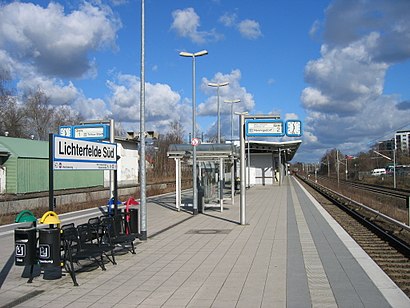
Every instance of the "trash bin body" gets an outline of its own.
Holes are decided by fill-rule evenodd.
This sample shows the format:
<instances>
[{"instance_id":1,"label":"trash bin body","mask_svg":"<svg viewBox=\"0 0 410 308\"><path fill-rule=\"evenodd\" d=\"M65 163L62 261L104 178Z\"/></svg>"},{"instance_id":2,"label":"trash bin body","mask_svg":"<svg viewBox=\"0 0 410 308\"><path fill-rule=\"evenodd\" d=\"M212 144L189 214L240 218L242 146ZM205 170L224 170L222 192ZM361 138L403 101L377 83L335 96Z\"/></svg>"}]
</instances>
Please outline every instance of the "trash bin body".
<instances>
[{"instance_id":1,"label":"trash bin body","mask_svg":"<svg viewBox=\"0 0 410 308\"><path fill-rule=\"evenodd\" d=\"M15 229L15 265L20 266L35 265L37 260L36 251L36 241L37 229L34 227L28 227L26 228L19 228Z\"/></svg>"},{"instance_id":2,"label":"trash bin body","mask_svg":"<svg viewBox=\"0 0 410 308\"><path fill-rule=\"evenodd\" d=\"M130 208L129 213L129 225L131 233L136 234L138 234L138 209L134 208Z\"/></svg>"},{"instance_id":3,"label":"trash bin body","mask_svg":"<svg viewBox=\"0 0 410 308\"><path fill-rule=\"evenodd\" d=\"M237 179L235 181L235 190L240 190L240 181L241 180Z\"/></svg>"},{"instance_id":4,"label":"trash bin body","mask_svg":"<svg viewBox=\"0 0 410 308\"><path fill-rule=\"evenodd\" d=\"M43 229L39 229L39 262L42 267L52 267L61 266L61 251L60 232L60 228L45 228Z\"/></svg>"},{"instance_id":5,"label":"trash bin body","mask_svg":"<svg viewBox=\"0 0 410 308\"><path fill-rule=\"evenodd\" d=\"M201 187L199 187L198 190L197 198L198 198L197 202L198 206L198 211L199 213L203 213L204 211L204 189Z\"/></svg>"}]
</instances>

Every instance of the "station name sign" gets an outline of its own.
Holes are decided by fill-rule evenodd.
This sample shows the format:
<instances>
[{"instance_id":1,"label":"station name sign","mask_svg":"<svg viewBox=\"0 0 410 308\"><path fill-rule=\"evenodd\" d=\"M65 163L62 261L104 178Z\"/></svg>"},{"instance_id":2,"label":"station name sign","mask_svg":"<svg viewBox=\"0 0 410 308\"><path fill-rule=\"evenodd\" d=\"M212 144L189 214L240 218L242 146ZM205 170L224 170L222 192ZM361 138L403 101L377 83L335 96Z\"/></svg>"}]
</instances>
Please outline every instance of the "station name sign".
<instances>
[{"instance_id":1,"label":"station name sign","mask_svg":"<svg viewBox=\"0 0 410 308\"><path fill-rule=\"evenodd\" d=\"M72 170L76 169L101 170L115 170L117 163L117 149L116 144L90 141L54 135L53 150L54 155L53 162L54 170Z\"/></svg>"}]
</instances>

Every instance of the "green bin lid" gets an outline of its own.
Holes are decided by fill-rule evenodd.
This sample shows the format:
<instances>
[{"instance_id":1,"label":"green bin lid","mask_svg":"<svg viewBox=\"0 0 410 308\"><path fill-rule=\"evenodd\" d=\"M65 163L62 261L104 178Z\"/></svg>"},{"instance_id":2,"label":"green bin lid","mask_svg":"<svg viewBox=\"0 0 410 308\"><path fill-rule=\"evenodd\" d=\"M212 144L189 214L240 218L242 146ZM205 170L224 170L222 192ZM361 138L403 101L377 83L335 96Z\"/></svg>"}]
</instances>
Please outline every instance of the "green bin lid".
<instances>
[{"instance_id":1,"label":"green bin lid","mask_svg":"<svg viewBox=\"0 0 410 308\"><path fill-rule=\"evenodd\" d=\"M36 222L37 220L37 219L31 211L27 210L23 210L17 215L15 221L16 223L31 222Z\"/></svg>"}]
</instances>

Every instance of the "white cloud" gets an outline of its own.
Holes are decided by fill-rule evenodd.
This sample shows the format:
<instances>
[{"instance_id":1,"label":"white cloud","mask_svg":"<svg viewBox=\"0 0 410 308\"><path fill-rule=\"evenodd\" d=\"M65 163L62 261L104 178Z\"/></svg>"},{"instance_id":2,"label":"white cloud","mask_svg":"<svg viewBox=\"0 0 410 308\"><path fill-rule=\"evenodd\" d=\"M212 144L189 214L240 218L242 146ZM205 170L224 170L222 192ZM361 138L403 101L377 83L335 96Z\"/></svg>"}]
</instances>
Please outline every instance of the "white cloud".
<instances>
[{"instance_id":1,"label":"white cloud","mask_svg":"<svg viewBox=\"0 0 410 308\"><path fill-rule=\"evenodd\" d=\"M70 77L81 77L94 69L95 63L89 57L90 52L107 46L115 47L116 32L121 27L121 23L114 15L110 9L104 6L94 6L88 2L83 3L79 9L66 14L62 6L51 2L46 8L30 3L14 2L0 7L0 49L10 58L24 68L37 71L37 73L49 76ZM14 73L18 73L19 67L13 67Z\"/></svg>"},{"instance_id":2,"label":"white cloud","mask_svg":"<svg viewBox=\"0 0 410 308\"><path fill-rule=\"evenodd\" d=\"M202 44L208 41L219 40L223 36L219 34L214 30L208 31L199 31L200 23L200 18L193 8L186 8L188 9L181 10L179 9L172 12L173 21L171 27L172 30L176 31L179 36L191 39L194 43Z\"/></svg>"},{"instance_id":3,"label":"white cloud","mask_svg":"<svg viewBox=\"0 0 410 308\"><path fill-rule=\"evenodd\" d=\"M238 29L241 34L244 38L251 39L256 39L262 36L262 32L261 32L259 23L256 21L248 19L241 21L238 25Z\"/></svg>"},{"instance_id":4,"label":"white cloud","mask_svg":"<svg viewBox=\"0 0 410 308\"><path fill-rule=\"evenodd\" d=\"M260 24L257 21L249 19L245 19L238 22L238 15L235 13L229 13L227 12L219 18L219 22L223 24L224 26L229 27L233 27L237 29L242 37L248 39L254 40L262 36L262 32L260 28Z\"/></svg>"},{"instance_id":5,"label":"white cloud","mask_svg":"<svg viewBox=\"0 0 410 308\"><path fill-rule=\"evenodd\" d=\"M228 27L236 26L237 14L235 13L226 13L220 17L219 20L222 24Z\"/></svg>"},{"instance_id":6,"label":"white cloud","mask_svg":"<svg viewBox=\"0 0 410 308\"><path fill-rule=\"evenodd\" d=\"M251 111L255 107L255 103L252 93L247 92L246 88L240 85L241 76L241 72L239 69L235 69L228 74L224 74L220 72L216 73L209 81L206 77L202 79L200 88L208 97L205 102L200 103L197 108L197 116L208 116L215 117L215 122L207 129L209 130L208 134L213 134L209 131L216 131L217 111L217 103L218 99L217 92L217 88L208 86L208 82L217 83L229 82L229 85L225 86L219 88L219 97L221 120L221 129L225 136L226 135L230 134L230 126L231 108L230 104L223 102L226 100L233 100L240 99L240 103L234 104L233 111L238 112ZM234 125L236 130L238 125ZM235 118L235 123L237 120L235 116Z\"/></svg>"},{"instance_id":7,"label":"white cloud","mask_svg":"<svg viewBox=\"0 0 410 308\"><path fill-rule=\"evenodd\" d=\"M145 118L147 129L153 129L159 131L164 131L169 128L170 123L174 121L179 121L184 127L189 127L191 118L183 116L190 113L190 105L186 102L182 101L180 96L177 92L173 91L169 85L157 83L156 84L146 83L145 88ZM140 115L140 81L138 77L131 75L119 74L115 81L107 81L107 85L111 92L109 102L114 118L118 121L124 123L128 127L139 123Z\"/></svg>"},{"instance_id":8,"label":"white cloud","mask_svg":"<svg viewBox=\"0 0 410 308\"><path fill-rule=\"evenodd\" d=\"M26 78L17 83L17 88L23 93L29 92L31 90L41 89L50 99L50 103L57 106L60 105L70 105L75 102L78 98L82 96L81 92L76 88L72 82L65 84L60 80L53 78L51 79L39 76L34 76L31 78Z\"/></svg>"},{"instance_id":9,"label":"white cloud","mask_svg":"<svg viewBox=\"0 0 410 308\"><path fill-rule=\"evenodd\" d=\"M408 19L410 12L410 2L398 0L393 7L388 0L376 0L371 2L334 1L326 11L326 20L324 24L324 42L321 48L321 58L307 62L305 69L305 81L310 84L302 91L301 100L307 114L305 125L303 151L312 151L319 148L323 153L328 149L336 147L357 152L367 149L369 140L373 140L405 124L410 116L410 110L400 105L400 95L384 95L384 84L387 71L392 65L399 65L403 59L410 59L410 23Z\"/></svg>"},{"instance_id":10,"label":"white cloud","mask_svg":"<svg viewBox=\"0 0 410 308\"><path fill-rule=\"evenodd\" d=\"M73 106L85 119L90 120L99 120L113 117L112 114L107 107L106 103L102 99L96 98L98 99L85 98L84 96L80 96L74 103Z\"/></svg>"},{"instance_id":11,"label":"white cloud","mask_svg":"<svg viewBox=\"0 0 410 308\"><path fill-rule=\"evenodd\" d=\"M276 82L277 81L273 78L269 78L267 82L268 85L271 86L275 84Z\"/></svg>"},{"instance_id":12,"label":"white cloud","mask_svg":"<svg viewBox=\"0 0 410 308\"><path fill-rule=\"evenodd\" d=\"M286 113L284 116L284 120L292 120L299 119L299 116L295 113Z\"/></svg>"},{"instance_id":13,"label":"white cloud","mask_svg":"<svg viewBox=\"0 0 410 308\"><path fill-rule=\"evenodd\" d=\"M375 61L391 63L395 63L406 60L410 57L410 20L408 17L410 13L410 2L407 0L396 0L393 6L391 1L387 0L359 1L342 1L338 0L333 2L326 11L326 15L324 36L326 43L332 46L344 46L359 40L364 36L368 36L370 33L375 32L379 34L379 38L374 46L368 50Z\"/></svg>"},{"instance_id":14,"label":"white cloud","mask_svg":"<svg viewBox=\"0 0 410 308\"><path fill-rule=\"evenodd\" d=\"M128 0L110 0L110 1L113 5L114 6L120 6L128 3L130 1Z\"/></svg>"},{"instance_id":15,"label":"white cloud","mask_svg":"<svg viewBox=\"0 0 410 308\"><path fill-rule=\"evenodd\" d=\"M309 35L313 37L317 34L320 29L320 21L316 20L312 25L310 31L309 30Z\"/></svg>"},{"instance_id":16,"label":"white cloud","mask_svg":"<svg viewBox=\"0 0 410 308\"><path fill-rule=\"evenodd\" d=\"M308 87L303 90L301 97L304 107L310 110L321 109L329 105L329 98L322 94L322 92L316 88L314 88ZM331 108L331 106L328 107Z\"/></svg>"},{"instance_id":17,"label":"white cloud","mask_svg":"<svg viewBox=\"0 0 410 308\"><path fill-rule=\"evenodd\" d=\"M87 98L75 85L69 78L89 78L97 75L97 64L95 59L91 57L91 53L104 48L116 49L116 38L117 32L121 27L121 23L110 8L98 2L85 2L77 9L67 13L62 5L52 2L46 7L30 3L13 2L8 4L0 5L0 66L8 70L16 81L17 88L20 93L40 89L50 98L50 103L56 106L65 106L79 111L81 115L88 119L99 119L109 117L111 113L102 99Z\"/></svg>"},{"instance_id":18,"label":"white cloud","mask_svg":"<svg viewBox=\"0 0 410 308\"><path fill-rule=\"evenodd\" d=\"M226 100L240 99L242 101L235 106L235 110L241 112L246 111L250 111L255 107L255 102L252 95L247 92L246 88L240 85L241 73L240 69L235 69L228 74L224 74L220 72L216 73L212 79L203 78L201 84L201 90L210 97L204 102L198 105L198 115L205 116L216 115L217 111L217 88L208 86L208 83L218 83L229 82L229 85L225 86L219 88L219 97L221 114L230 114L230 108L229 104L222 103Z\"/></svg>"},{"instance_id":19,"label":"white cloud","mask_svg":"<svg viewBox=\"0 0 410 308\"><path fill-rule=\"evenodd\" d=\"M29 79L28 75L17 83L17 88L20 93L27 93L30 91L39 89L44 92L46 96L50 98L50 104L56 106L64 106L80 113L84 118L89 120L94 119L103 119L111 116L111 112L108 108L105 102L101 99L86 98L82 91L77 88L72 82L64 83L59 79L55 78L47 78L43 76L33 76Z\"/></svg>"}]
</instances>

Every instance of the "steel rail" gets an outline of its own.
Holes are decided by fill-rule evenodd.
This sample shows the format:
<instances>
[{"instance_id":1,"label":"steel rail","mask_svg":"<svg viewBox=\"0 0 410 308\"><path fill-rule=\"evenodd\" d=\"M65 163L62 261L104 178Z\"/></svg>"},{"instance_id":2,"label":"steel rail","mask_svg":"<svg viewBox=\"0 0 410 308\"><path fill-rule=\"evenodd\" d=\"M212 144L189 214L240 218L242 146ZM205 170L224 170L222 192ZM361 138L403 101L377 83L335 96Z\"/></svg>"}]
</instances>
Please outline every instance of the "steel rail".
<instances>
[{"instance_id":1,"label":"steel rail","mask_svg":"<svg viewBox=\"0 0 410 308\"><path fill-rule=\"evenodd\" d=\"M370 227L387 240L395 247L408 257L410 256L410 248L409 244L393 236L379 226L370 221L376 218L380 218L398 228L402 231L410 232L410 227L405 224L390 217L361 203L351 199L333 190L298 175L299 178L328 199L336 204L340 207L348 212L361 222ZM367 217L363 214L360 214L360 208L374 215L371 217ZM355 210L349 207L355 207Z\"/></svg>"},{"instance_id":2,"label":"steel rail","mask_svg":"<svg viewBox=\"0 0 410 308\"><path fill-rule=\"evenodd\" d=\"M403 190L399 190L385 187L369 184L355 182L343 180L339 180L342 184L365 190L380 194L388 195L396 198L403 199L408 199L410 196L410 191ZM316 178L335 182L335 180L331 178L323 176L319 176Z\"/></svg>"}]
</instances>

